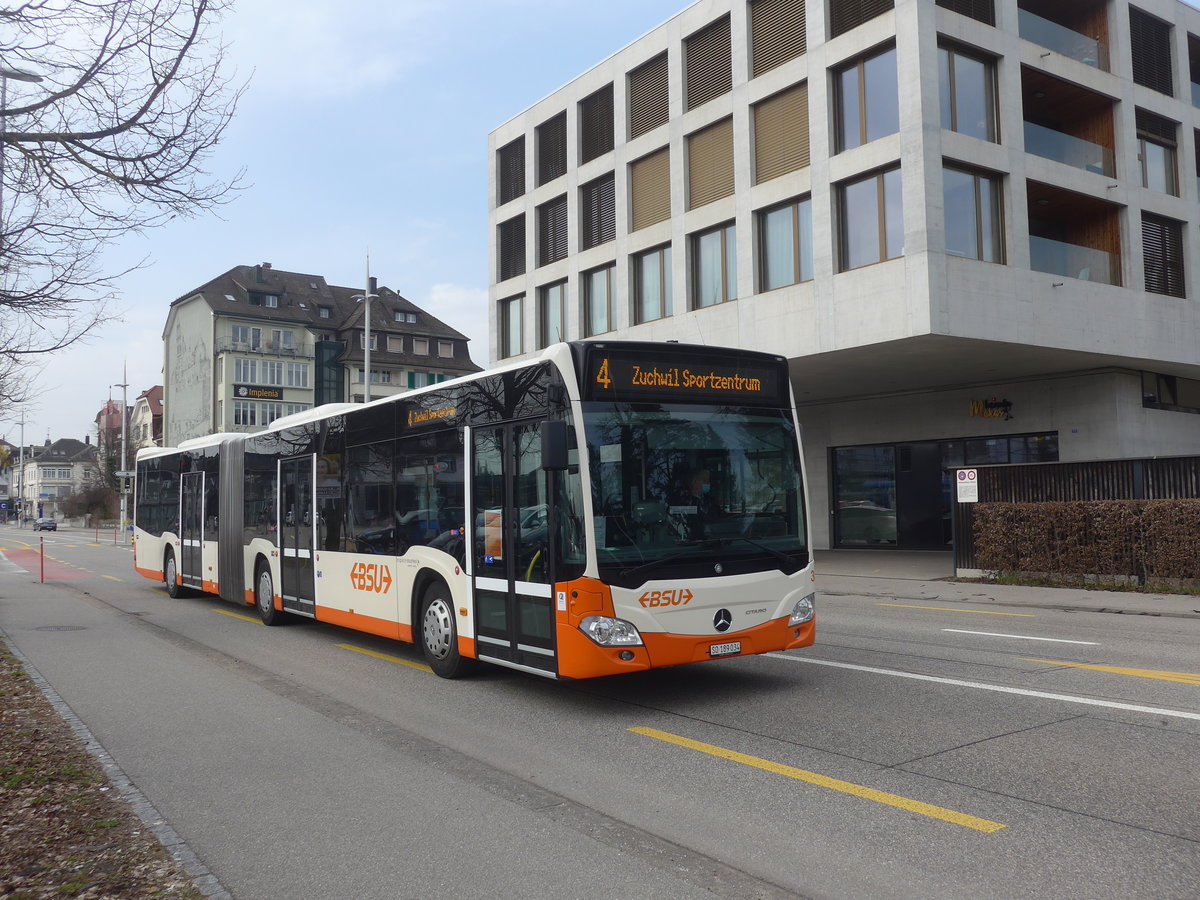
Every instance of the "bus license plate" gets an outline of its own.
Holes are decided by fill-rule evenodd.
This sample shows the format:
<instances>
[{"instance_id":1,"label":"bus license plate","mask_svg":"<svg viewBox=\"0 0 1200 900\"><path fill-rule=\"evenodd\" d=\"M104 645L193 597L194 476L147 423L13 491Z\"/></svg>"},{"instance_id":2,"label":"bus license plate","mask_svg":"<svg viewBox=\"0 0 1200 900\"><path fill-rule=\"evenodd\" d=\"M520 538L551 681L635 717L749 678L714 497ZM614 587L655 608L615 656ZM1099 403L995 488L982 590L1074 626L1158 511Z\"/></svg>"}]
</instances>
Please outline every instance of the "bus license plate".
<instances>
[{"instance_id":1,"label":"bus license plate","mask_svg":"<svg viewBox=\"0 0 1200 900\"><path fill-rule=\"evenodd\" d=\"M716 657L741 653L741 641L737 642L733 642L711 645L710 648L710 657Z\"/></svg>"}]
</instances>

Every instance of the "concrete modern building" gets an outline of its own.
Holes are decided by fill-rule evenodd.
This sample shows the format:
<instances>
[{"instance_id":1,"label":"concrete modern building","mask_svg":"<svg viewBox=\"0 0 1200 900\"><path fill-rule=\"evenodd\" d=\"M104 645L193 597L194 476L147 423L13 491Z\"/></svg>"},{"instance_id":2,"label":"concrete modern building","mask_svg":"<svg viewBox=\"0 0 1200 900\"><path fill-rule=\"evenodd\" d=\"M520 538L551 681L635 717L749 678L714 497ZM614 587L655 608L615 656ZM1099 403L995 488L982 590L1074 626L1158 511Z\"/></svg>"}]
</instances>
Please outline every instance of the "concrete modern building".
<instances>
[{"instance_id":1,"label":"concrete modern building","mask_svg":"<svg viewBox=\"0 0 1200 900\"><path fill-rule=\"evenodd\" d=\"M1123 458L1200 453L1200 138L1200 11L1173 0L706 0L689 7L490 134L491 332L493 359L520 357L556 339L599 337L737 345L788 357L805 440L817 546L946 547L954 467L1013 462Z\"/></svg>"},{"instance_id":2,"label":"concrete modern building","mask_svg":"<svg viewBox=\"0 0 1200 900\"><path fill-rule=\"evenodd\" d=\"M164 330L163 439L166 446L211 433L261 430L278 418L329 402L362 402L366 397L366 312L361 299L365 292L371 295L370 397L374 399L481 369L470 360L467 337L386 287L372 285L370 290L329 285L323 277L277 270L267 263L236 267L172 302Z\"/></svg>"}]
</instances>

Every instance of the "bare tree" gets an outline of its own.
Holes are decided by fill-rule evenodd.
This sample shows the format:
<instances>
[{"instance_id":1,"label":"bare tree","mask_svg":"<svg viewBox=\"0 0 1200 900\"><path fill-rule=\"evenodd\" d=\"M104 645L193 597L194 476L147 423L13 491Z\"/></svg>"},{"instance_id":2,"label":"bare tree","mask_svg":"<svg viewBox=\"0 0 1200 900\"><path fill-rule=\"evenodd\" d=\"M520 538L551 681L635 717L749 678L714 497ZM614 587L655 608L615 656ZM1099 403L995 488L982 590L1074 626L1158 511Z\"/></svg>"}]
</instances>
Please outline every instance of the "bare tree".
<instances>
[{"instance_id":1,"label":"bare tree","mask_svg":"<svg viewBox=\"0 0 1200 900\"><path fill-rule=\"evenodd\" d=\"M27 367L33 355L60 350L77 341L107 316L119 272L103 271L99 251L122 236L214 208L235 192L240 173L227 181L211 177L203 166L231 120L243 88L232 86L225 74L224 47L212 32L230 0L30 0L0 8L0 71L5 102L0 105L0 401L23 401L28 390Z\"/></svg>"}]
</instances>

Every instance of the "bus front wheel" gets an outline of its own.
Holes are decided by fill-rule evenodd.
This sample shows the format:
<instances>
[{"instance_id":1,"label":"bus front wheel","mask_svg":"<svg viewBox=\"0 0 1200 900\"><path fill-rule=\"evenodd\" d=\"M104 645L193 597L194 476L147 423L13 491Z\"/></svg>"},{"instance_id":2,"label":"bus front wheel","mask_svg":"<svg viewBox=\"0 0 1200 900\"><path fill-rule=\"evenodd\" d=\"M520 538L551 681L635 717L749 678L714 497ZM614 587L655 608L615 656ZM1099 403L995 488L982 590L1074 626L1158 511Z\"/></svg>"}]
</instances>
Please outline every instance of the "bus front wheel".
<instances>
[{"instance_id":1,"label":"bus front wheel","mask_svg":"<svg viewBox=\"0 0 1200 900\"><path fill-rule=\"evenodd\" d=\"M270 568L266 563L260 563L256 569L255 584L255 605L263 623L268 626L274 626L283 624L285 620L285 614L275 608L274 599L273 581Z\"/></svg>"},{"instance_id":2,"label":"bus front wheel","mask_svg":"<svg viewBox=\"0 0 1200 900\"><path fill-rule=\"evenodd\" d=\"M429 665L436 675L446 678L456 678L469 674L474 667L474 661L465 658L459 653L454 609L447 589L442 583L434 583L428 587L424 593L420 607L419 631L423 653Z\"/></svg>"},{"instance_id":3,"label":"bus front wheel","mask_svg":"<svg viewBox=\"0 0 1200 900\"><path fill-rule=\"evenodd\" d=\"M173 550L169 548L165 551L164 564L164 581L168 595L171 599L177 599L182 596L183 591L178 582L177 571L177 567Z\"/></svg>"}]
</instances>

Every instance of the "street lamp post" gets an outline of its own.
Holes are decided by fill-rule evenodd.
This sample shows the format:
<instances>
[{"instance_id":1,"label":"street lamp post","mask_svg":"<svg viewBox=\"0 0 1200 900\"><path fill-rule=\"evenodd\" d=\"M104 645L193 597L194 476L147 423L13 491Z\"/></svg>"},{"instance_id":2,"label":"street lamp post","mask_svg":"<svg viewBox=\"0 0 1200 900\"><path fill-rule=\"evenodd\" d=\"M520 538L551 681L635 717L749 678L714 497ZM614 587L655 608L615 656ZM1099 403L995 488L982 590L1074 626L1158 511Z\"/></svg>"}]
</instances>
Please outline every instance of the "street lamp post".
<instances>
[{"instance_id":1,"label":"street lamp post","mask_svg":"<svg viewBox=\"0 0 1200 900\"><path fill-rule=\"evenodd\" d=\"M366 276L366 287L363 295L354 295L352 299L363 302L365 306L364 335L364 395L366 404L371 402L371 317L371 300L380 299L374 291L376 286L375 281L369 274L369 256L368 258Z\"/></svg>"},{"instance_id":2,"label":"street lamp post","mask_svg":"<svg viewBox=\"0 0 1200 900\"><path fill-rule=\"evenodd\" d=\"M129 474L127 468L126 417L127 383L109 385L122 388L121 425L121 470L118 474L120 493L120 526L122 543L126 543L127 501L126 480ZM127 368L123 370L123 374L127 379Z\"/></svg>"}]
</instances>

